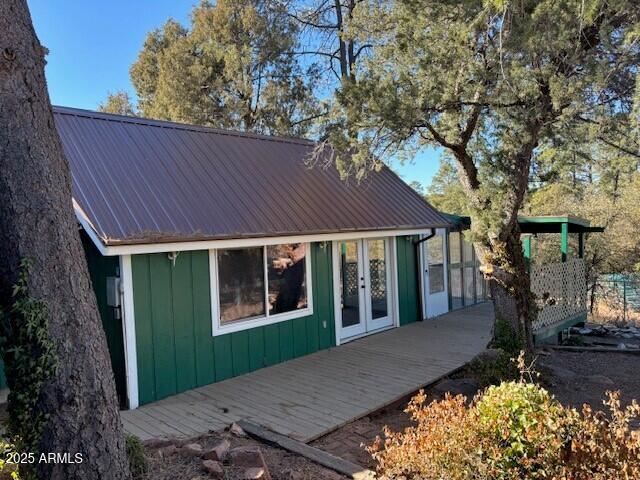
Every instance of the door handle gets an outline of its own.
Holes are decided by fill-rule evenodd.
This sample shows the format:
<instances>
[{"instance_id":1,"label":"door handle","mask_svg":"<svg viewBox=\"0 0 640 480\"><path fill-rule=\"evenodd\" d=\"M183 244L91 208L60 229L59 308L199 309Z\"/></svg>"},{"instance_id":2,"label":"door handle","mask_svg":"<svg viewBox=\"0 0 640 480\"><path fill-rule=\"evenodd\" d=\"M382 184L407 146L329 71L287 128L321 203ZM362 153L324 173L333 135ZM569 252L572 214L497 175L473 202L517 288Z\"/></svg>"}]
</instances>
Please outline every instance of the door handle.
<instances>
[{"instance_id":1,"label":"door handle","mask_svg":"<svg viewBox=\"0 0 640 480\"><path fill-rule=\"evenodd\" d=\"M366 288L364 284L362 285L361 286L362 289Z\"/></svg>"}]
</instances>

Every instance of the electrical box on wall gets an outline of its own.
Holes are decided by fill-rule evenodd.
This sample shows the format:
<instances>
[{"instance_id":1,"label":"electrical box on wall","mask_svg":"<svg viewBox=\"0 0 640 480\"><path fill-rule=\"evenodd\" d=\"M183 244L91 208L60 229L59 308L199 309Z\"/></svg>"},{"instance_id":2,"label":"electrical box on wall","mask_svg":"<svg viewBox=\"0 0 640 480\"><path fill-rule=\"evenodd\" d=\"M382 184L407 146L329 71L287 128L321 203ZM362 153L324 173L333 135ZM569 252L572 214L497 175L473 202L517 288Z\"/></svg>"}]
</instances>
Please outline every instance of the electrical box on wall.
<instances>
[{"instance_id":1,"label":"electrical box on wall","mask_svg":"<svg viewBox=\"0 0 640 480\"><path fill-rule=\"evenodd\" d=\"M120 278L112 276L106 278L107 301L107 305L111 307L120 307Z\"/></svg>"}]
</instances>

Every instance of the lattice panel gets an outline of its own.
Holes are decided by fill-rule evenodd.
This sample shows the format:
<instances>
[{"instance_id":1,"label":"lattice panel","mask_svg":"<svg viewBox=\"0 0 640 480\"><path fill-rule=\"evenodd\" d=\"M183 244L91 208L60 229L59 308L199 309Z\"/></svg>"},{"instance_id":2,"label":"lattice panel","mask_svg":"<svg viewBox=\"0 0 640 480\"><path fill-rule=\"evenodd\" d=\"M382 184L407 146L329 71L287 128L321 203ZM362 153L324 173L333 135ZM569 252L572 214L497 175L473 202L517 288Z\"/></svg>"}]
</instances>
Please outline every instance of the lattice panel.
<instances>
[{"instance_id":1,"label":"lattice panel","mask_svg":"<svg viewBox=\"0 0 640 480\"><path fill-rule=\"evenodd\" d=\"M584 259L569 259L563 263L555 263L531 266L531 291L537 296L539 313L533 324L534 332L550 327L577 315L586 313L587 307L586 273Z\"/></svg>"}]
</instances>

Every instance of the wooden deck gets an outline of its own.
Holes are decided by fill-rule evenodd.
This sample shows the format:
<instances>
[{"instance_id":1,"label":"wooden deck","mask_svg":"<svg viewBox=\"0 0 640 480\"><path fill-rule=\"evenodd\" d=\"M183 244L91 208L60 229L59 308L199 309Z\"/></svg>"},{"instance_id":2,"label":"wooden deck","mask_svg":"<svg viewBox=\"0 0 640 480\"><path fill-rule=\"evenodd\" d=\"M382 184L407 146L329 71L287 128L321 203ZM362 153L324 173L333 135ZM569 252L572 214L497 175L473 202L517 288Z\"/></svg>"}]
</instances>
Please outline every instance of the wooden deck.
<instances>
[{"instance_id":1,"label":"wooden deck","mask_svg":"<svg viewBox=\"0 0 640 480\"><path fill-rule=\"evenodd\" d=\"M304 442L308 442L395 401L457 369L484 349L490 338L493 311L489 302L446 314L437 319L413 324L366 337L349 343L234 378L185 392L133 410L121 412L125 430L143 439L155 437L188 437L223 428L233 422L244 419Z\"/></svg>"}]
</instances>

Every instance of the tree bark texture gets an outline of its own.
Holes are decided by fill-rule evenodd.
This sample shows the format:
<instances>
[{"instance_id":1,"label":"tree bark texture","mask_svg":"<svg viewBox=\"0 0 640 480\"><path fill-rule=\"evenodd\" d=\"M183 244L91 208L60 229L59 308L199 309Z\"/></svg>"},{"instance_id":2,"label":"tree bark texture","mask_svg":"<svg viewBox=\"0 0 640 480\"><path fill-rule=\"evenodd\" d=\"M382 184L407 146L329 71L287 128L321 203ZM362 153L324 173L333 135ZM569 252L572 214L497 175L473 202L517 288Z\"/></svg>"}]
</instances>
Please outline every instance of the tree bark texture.
<instances>
[{"instance_id":1,"label":"tree bark texture","mask_svg":"<svg viewBox=\"0 0 640 480\"><path fill-rule=\"evenodd\" d=\"M490 291L494 305L496 321L503 321L508 323L514 333L519 338L523 348L528 352L533 352L533 338L532 323L537 313L535 297L531 290L530 278L527 267L520 238L519 228L502 238L489 240L489 247L484 245L476 246L476 249L484 253L483 267L488 273Z\"/></svg>"},{"instance_id":2,"label":"tree bark texture","mask_svg":"<svg viewBox=\"0 0 640 480\"><path fill-rule=\"evenodd\" d=\"M115 386L105 338L78 233L78 225L73 213L69 168L55 127L44 75L45 53L36 36L25 0L1 0L0 5L0 208L0 301L5 311L11 302L10 288L16 282L20 260L28 256L33 263L28 282L28 295L43 300L47 306L50 336L55 345L58 367L57 375L45 383L38 402L39 408L50 415L40 441L40 452L82 453L83 463L54 464L40 463L34 466L38 477L44 479L130 479L122 426L118 412Z\"/></svg>"}]
</instances>

